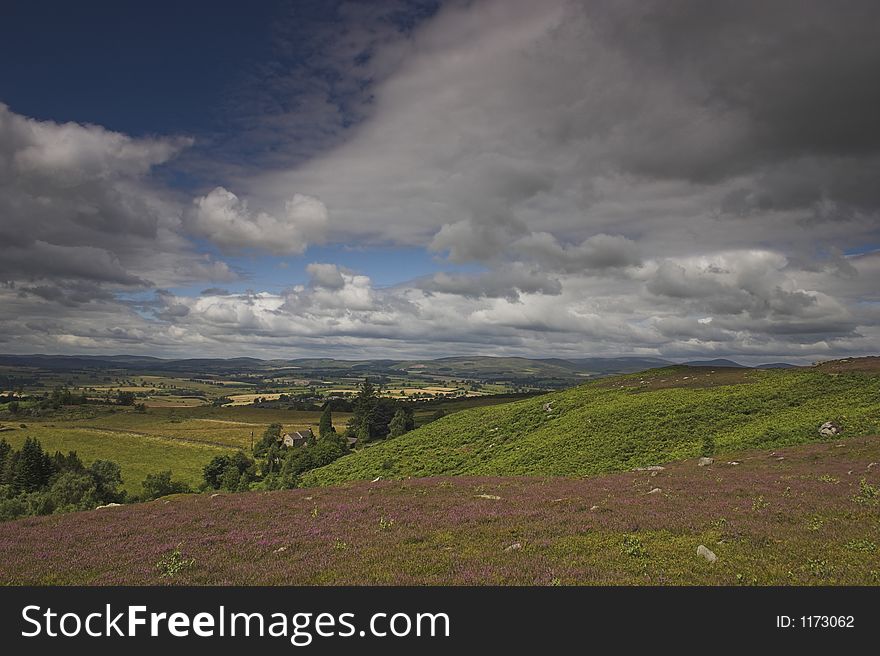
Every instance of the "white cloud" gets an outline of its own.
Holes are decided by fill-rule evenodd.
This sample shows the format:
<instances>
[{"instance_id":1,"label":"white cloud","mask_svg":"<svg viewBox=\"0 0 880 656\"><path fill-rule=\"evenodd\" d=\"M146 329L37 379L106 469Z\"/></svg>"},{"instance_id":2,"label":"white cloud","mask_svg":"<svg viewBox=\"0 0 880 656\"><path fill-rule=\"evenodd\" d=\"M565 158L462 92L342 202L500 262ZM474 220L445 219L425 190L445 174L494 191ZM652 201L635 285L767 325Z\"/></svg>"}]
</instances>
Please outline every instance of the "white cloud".
<instances>
[{"instance_id":1,"label":"white cloud","mask_svg":"<svg viewBox=\"0 0 880 656\"><path fill-rule=\"evenodd\" d=\"M284 202L282 211L277 216L261 211L251 211L248 202L222 187L217 187L206 195L195 199L191 227L197 234L208 238L226 251L235 252L250 248L259 249L280 255L300 254L304 252L309 242L321 239L328 219L327 209L319 199L297 193Z\"/></svg>"}]
</instances>

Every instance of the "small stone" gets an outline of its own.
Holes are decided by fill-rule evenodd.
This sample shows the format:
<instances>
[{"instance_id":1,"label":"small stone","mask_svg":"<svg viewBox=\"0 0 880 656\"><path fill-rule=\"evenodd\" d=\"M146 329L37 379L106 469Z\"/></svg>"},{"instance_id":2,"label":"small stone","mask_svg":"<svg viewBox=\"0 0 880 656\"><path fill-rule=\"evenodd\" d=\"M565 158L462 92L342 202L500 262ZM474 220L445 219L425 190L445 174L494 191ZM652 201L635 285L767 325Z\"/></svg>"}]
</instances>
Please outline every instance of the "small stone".
<instances>
[{"instance_id":1,"label":"small stone","mask_svg":"<svg viewBox=\"0 0 880 656\"><path fill-rule=\"evenodd\" d=\"M113 502L106 504L97 506L96 509L101 509L120 506L121 504Z\"/></svg>"},{"instance_id":2,"label":"small stone","mask_svg":"<svg viewBox=\"0 0 880 656\"><path fill-rule=\"evenodd\" d=\"M507 546L504 550L504 552L508 552L517 551L522 549L522 547L521 543L517 542Z\"/></svg>"},{"instance_id":3,"label":"small stone","mask_svg":"<svg viewBox=\"0 0 880 656\"><path fill-rule=\"evenodd\" d=\"M590 510L595 512L596 510L597 512L600 508L600 506L596 505L592 505L594 506L591 506Z\"/></svg>"},{"instance_id":4,"label":"small stone","mask_svg":"<svg viewBox=\"0 0 880 656\"><path fill-rule=\"evenodd\" d=\"M708 562L713 563L717 560L717 555L705 546L701 544L697 547L696 552L697 555L707 560Z\"/></svg>"},{"instance_id":5,"label":"small stone","mask_svg":"<svg viewBox=\"0 0 880 656\"><path fill-rule=\"evenodd\" d=\"M277 549L272 552L276 554L277 554L287 550L287 546L282 546Z\"/></svg>"},{"instance_id":6,"label":"small stone","mask_svg":"<svg viewBox=\"0 0 880 656\"><path fill-rule=\"evenodd\" d=\"M648 494L657 494L662 492L661 488L657 487L655 487L648 492Z\"/></svg>"},{"instance_id":7,"label":"small stone","mask_svg":"<svg viewBox=\"0 0 880 656\"><path fill-rule=\"evenodd\" d=\"M701 457L698 461L698 466L702 466L700 467L711 465L714 463L714 458L710 457Z\"/></svg>"},{"instance_id":8,"label":"small stone","mask_svg":"<svg viewBox=\"0 0 880 656\"><path fill-rule=\"evenodd\" d=\"M785 457L783 456L779 456L775 459L778 461L781 461L785 459Z\"/></svg>"},{"instance_id":9,"label":"small stone","mask_svg":"<svg viewBox=\"0 0 880 656\"><path fill-rule=\"evenodd\" d=\"M215 493L210 495L210 499L211 497L212 499L216 497L221 496L221 494L219 493Z\"/></svg>"},{"instance_id":10,"label":"small stone","mask_svg":"<svg viewBox=\"0 0 880 656\"><path fill-rule=\"evenodd\" d=\"M736 466L742 464L738 461L730 461L726 463L732 466Z\"/></svg>"},{"instance_id":11,"label":"small stone","mask_svg":"<svg viewBox=\"0 0 880 656\"><path fill-rule=\"evenodd\" d=\"M824 437L829 437L838 435L842 433L842 429L840 425L833 421L827 421L820 426L818 430L819 434Z\"/></svg>"},{"instance_id":12,"label":"small stone","mask_svg":"<svg viewBox=\"0 0 880 656\"><path fill-rule=\"evenodd\" d=\"M474 495L478 498L480 498L492 500L500 500L501 498L500 496L487 494L477 494L479 495Z\"/></svg>"},{"instance_id":13,"label":"small stone","mask_svg":"<svg viewBox=\"0 0 880 656\"><path fill-rule=\"evenodd\" d=\"M378 482L381 478L381 476L378 476L372 480L373 483Z\"/></svg>"}]
</instances>

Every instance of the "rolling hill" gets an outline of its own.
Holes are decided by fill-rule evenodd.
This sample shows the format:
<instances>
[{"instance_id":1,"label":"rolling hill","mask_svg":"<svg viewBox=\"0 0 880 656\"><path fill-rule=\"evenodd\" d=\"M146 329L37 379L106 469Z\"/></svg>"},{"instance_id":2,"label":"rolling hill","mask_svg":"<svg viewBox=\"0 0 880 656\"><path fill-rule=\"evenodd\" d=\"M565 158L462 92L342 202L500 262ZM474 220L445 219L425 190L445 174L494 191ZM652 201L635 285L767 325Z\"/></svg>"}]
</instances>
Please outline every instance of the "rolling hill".
<instances>
[{"instance_id":1,"label":"rolling hill","mask_svg":"<svg viewBox=\"0 0 880 656\"><path fill-rule=\"evenodd\" d=\"M791 369L703 368L679 366L594 381L574 388L511 403L459 412L394 439L370 445L329 465L306 474L303 485L333 485L347 481L434 476L488 475L493 476L585 476L699 456L705 436L713 439L719 453L745 448L771 448L820 440L818 426L832 419L842 426L845 437L880 432L880 376L856 371L832 374L815 369Z\"/></svg>"}]
</instances>

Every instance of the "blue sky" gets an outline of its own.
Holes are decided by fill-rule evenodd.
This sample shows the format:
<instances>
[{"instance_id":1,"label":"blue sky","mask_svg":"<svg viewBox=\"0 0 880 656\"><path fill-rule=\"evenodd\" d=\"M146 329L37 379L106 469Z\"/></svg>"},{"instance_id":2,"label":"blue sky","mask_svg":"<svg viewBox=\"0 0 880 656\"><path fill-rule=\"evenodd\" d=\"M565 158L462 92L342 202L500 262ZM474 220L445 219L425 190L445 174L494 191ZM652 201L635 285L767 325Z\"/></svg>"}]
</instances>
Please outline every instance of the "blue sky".
<instances>
[{"instance_id":1,"label":"blue sky","mask_svg":"<svg viewBox=\"0 0 880 656\"><path fill-rule=\"evenodd\" d=\"M259 2L63 2L5 1L0 36L0 351L292 356L332 354L356 357L420 356L468 354L589 356L634 355L807 361L880 350L877 278L880 273L880 161L878 3L856 1L848 14L821 2L720 2L708 13L699 0L596 3L520 0L266 0Z\"/></svg>"},{"instance_id":2,"label":"blue sky","mask_svg":"<svg viewBox=\"0 0 880 656\"><path fill-rule=\"evenodd\" d=\"M5 2L0 30L0 74L4 101L17 112L40 119L94 123L132 135L208 133L221 117L218 111L230 86L254 63L271 55L271 26L280 4L272 0L250 3L244 12L238 2L175 2L166 0L144 3L110 1L66 2L30 0Z\"/></svg>"}]
</instances>

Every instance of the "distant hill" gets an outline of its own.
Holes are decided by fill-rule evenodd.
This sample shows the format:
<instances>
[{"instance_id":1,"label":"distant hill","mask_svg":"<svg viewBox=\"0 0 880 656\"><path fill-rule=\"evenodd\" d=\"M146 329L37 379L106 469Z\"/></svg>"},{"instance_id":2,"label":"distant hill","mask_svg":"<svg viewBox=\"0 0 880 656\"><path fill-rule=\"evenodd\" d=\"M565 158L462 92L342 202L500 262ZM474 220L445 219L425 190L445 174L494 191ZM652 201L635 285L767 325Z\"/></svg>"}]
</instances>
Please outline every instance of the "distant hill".
<instances>
[{"instance_id":1,"label":"distant hill","mask_svg":"<svg viewBox=\"0 0 880 656\"><path fill-rule=\"evenodd\" d=\"M625 470L700 455L704 437L712 436L720 453L743 448L771 448L820 440L817 427L831 419L841 424L845 435L880 433L880 375L833 376L814 369L765 370L719 366L717 371L677 366L593 381L580 386L511 403L458 412L405 434L367 447L305 476L305 485L329 485L360 479L474 475L511 476L531 475L580 476Z\"/></svg>"},{"instance_id":2,"label":"distant hill","mask_svg":"<svg viewBox=\"0 0 880 656\"><path fill-rule=\"evenodd\" d=\"M727 359L712 359L714 360L695 361L691 361L683 363L684 366L695 367L725 367L746 368L746 366L734 361Z\"/></svg>"},{"instance_id":3,"label":"distant hill","mask_svg":"<svg viewBox=\"0 0 880 656\"><path fill-rule=\"evenodd\" d=\"M586 378L638 371L671 363L663 359L634 357L569 359L478 356L461 356L419 360L376 359L372 360L340 360L328 358L306 358L287 360L263 360L245 357L226 359L215 358L165 359L142 356L75 356L31 355L0 355L0 365L37 368L50 371L103 370L194 375L205 374L262 374L292 369L303 377L339 376L348 374L360 377L404 374L431 377L505 381L547 388L570 386Z\"/></svg>"},{"instance_id":4,"label":"distant hill","mask_svg":"<svg viewBox=\"0 0 880 656\"><path fill-rule=\"evenodd\" d=\"M757 365L755 368L762 369L785 369L798 368L798 366L789 363L779 362L774 363L769 363Z\"/></svg>"}]
</instances>

